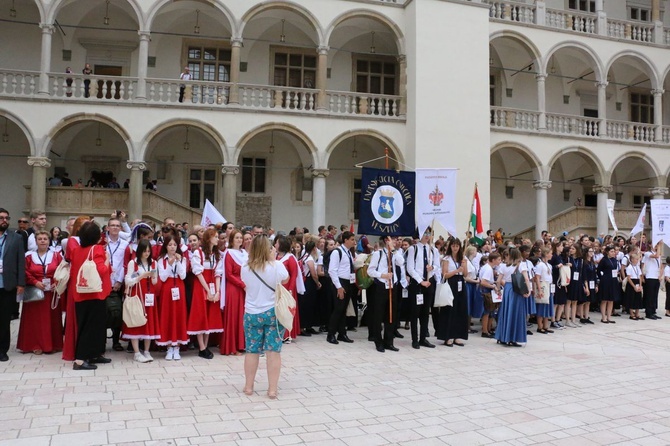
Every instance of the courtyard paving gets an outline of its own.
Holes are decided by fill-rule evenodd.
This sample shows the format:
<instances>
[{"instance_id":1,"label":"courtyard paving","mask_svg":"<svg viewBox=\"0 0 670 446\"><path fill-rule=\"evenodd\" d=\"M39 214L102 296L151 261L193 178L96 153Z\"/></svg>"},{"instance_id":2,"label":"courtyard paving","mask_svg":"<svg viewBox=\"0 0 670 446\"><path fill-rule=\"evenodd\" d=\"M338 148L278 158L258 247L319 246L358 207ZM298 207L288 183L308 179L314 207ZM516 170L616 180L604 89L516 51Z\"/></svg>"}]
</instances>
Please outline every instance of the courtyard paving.
<instances>
[{"instance_id":1,"label":"courtyard paving","mask_svg":"<svg viewBox=\"0 0 670 446\"><path fill-rule=\"evenodd\" d=\"M364 327L350 334L355 344L327 345L324 335L301 338L284 348L279 400L268 400L263 358L254 396L243 395L243 357L224 357L217 354L211 362L200 358L192 351L184 353L181 361L166 361L156 352L153 364L137 364L126 352L109 352L113 362L93 372L76 372L56 354L38 356L10 351L10 361L0 365L0 444L37 446L122 444L171 445L213 444L228 445L288 445L292 444L345 445L531 445L670 445L670 346L670 319L637 321L616 317L617 324L600 324L597 313L591 313L596 324L549 335L534 334L525 348L500 347L495 341L473 335L464 348L411 349L408 337L395 341L401 352L376 353ZM14 320L12 326L15 342L18 323Z\"/></svg>"}]
</instances>

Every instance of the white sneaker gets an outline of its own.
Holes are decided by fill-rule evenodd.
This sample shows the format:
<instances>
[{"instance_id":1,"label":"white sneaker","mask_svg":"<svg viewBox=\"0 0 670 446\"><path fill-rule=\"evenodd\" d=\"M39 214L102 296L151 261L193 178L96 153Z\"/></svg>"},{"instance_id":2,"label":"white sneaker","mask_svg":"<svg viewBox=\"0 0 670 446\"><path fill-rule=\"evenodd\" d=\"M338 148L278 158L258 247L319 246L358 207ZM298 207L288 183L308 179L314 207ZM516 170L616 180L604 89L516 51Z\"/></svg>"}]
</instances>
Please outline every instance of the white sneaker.
<instances>
[{"instance_id":1,"label":"white sneaker","mask_svg":"<svg viewBox=\"0 0 670 446\"><path fill-rule=\"evenodd\" d=\"M148 362L154 361L153 360L153 358L148 350L145 350L143 354L147 361Z\"/></svg>"},{"instance_id":2,"label":"white sneaker","mask_svg":"<svg viewBox=\"0 0 670 446\"><path fill-rule=\"evenodd\" d=\"M173 359L176 360L180 360L181 358L180 354L180 350L178 346L174 347L173 348Z\"/></svg>"},{"instance_id":3,"label":"white sneaker","mask_svg":"<svg viewBox=\"0 0 670 446\"><path fill-rule=\"evenodd\" d=\"M138 362L143 363L149 362L149 361L143 354L138 352L134 354L134 360Z\"/></svg>"},{"instance_id":4,"label":"white sneaker","mask_svg":"<svg viewBox=\"0 0 670 446\"><path fill-rule=\"evenodd\" d=\"M165 357L166 360L173 360L174 358L174 348L170 346L171 347L168 347L167 353Z\"/></svg>"}]
</instances>

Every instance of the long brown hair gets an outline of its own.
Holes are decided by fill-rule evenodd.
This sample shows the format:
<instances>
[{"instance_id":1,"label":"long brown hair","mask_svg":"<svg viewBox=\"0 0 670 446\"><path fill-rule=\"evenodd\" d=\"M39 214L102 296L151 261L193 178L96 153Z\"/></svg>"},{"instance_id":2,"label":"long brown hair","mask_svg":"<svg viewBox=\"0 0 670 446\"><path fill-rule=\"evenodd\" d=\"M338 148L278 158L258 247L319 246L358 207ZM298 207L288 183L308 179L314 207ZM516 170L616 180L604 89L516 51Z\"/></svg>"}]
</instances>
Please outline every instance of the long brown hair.
<instances>
[{"instance_id":1,"label":"long brown hair","mask_svg":"<svg viewBox=\"0 0 670 446\"><path fill-rule=\"evenodd\" d=\"M206 257L210 257L213 253L217 262L220 258L220 252L218 248L218 243L214 245L214 247L210 249L209 242L211 238L216 237L218 242L218 233L216 229L211 228L207 229L203 235L201 242L201 248Z\"/></svg>"},{"instance_id":2,"label":"long brown hair","mask_svg":"<svg viewBox=\"0 0 670 446\"><path fill-rule=\"evenodd\" d=\"M271 246L268 238L264 235L259 235L253 239L249 251L249 255L248 264L250 269L256 271L261 271L265 269L266 265L270 263L274 260L272 257Z\"/></svg>"}]
</instances>

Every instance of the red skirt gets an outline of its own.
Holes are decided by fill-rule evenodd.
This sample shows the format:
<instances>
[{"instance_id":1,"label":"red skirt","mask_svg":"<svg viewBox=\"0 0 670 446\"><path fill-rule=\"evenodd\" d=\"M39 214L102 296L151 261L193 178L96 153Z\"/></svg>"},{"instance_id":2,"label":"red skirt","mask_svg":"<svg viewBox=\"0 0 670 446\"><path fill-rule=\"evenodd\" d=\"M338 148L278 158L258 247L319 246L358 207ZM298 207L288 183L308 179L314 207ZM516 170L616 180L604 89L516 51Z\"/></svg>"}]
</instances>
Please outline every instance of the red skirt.
<instances>
[{"instance_id":1,"label":"red skirt","mask_svg":"<svg viewBox=\"0 0 670 446\"><path fill-rule=\"evenodd\" d=\"M160 339L160 332L161 332L157 306L159 303L159 296L155 295L154 298L154 306L144 306L145 311L147 318L147 323L143 326L131 328L126 326L125 321L122 326L122 338L127 340L134 339ZM146 291L143 286L143 293L141 297L142 302L145 302ZM155 291L155 287L152 287L152 291Z\"/></svg>"},{"instance_id":2,"label":"red skirt","mask_svg":"<svg viewBox=\"0 0 670 446\"><path fill-rule=\"evenodd\" d=\"M74 361L77 342L77 323L74 296L76 292L76 277L71 277L68 283L67 289L64 296L61 296L61 300L65 298L65 305L64 307L66 315L65 319L64 342L62 355L62 359L66 361Z\"/></svg>"},{"instance_id":3,"label":"red skirt","mask_svg":"<svg viewBox=\"0 0 670 446\"><path fill-rule=\"evenodd\" d=\"M45 292L45 299L39 302L23 303L22 308L17 344L17 349L23 352L31 352L39 349L45 353L52 353L63 349L63 337L62 314L60 306L54 310L51 309L52 292Z\"/></svg>"},{"instance_id":4,"label":"red skirt","mask_svg":"<svg viewBox=\"0 0 670 446\"><path fill-rule=\"evenodd\" d=\"M192 301L187 327L187 333L191 335L217 333L223 332L223 328L222 317L220 307L220 302L212 302L207 300L207 294L201 283L196 277L193 284ZM202 274L206 283L213 283L214 277L213 270L205 269Z\"/></svg>"},{"instance_id":5,"label":"red skirt","mask_svg":"<svg viewBox=\"0 0 670 446\"><path fill-rule=\"evenodd\" d=\"M289 330L288 328L285 332L284 339L289 337L295 340L298 335L301 331L299 315L298 301L297 294L296 290L289 290L293 296L295 300L296 304L296 308L295 315L293 321L293 327Z\"/></svg>"},{"instance_id":6,"label":"red skirt","mask_svg":"<svg viewBox=\"0 0 670 446\"><path fill-rule=\"evenodd\" d=\"M223 321L224 331L220 347L220 351L222 355L228 355L237 353L245 350L245 340L243 322L245 299L245 292L234 285L226 284L226 297L225 306L223 312Z\"/></svg>"},{"instance_id":7,"label":"red skirt","mask_svg":"<svg viewBox=\"0 0 670 446\"><path fill-rule=\"evenodd\" d=\"M187 315L186 296L184 282L180 279L176 279L173 283L173 279L169 279L162 285L159 303L159 309L161 333L160 340L155 343L158 345L172 345L179 344L186 345L189 341L189 337L186 330L187 324ZM180 296L179 300L173 300L171 289L176 286L179 290Z\"/></svg>"}]
</instances>

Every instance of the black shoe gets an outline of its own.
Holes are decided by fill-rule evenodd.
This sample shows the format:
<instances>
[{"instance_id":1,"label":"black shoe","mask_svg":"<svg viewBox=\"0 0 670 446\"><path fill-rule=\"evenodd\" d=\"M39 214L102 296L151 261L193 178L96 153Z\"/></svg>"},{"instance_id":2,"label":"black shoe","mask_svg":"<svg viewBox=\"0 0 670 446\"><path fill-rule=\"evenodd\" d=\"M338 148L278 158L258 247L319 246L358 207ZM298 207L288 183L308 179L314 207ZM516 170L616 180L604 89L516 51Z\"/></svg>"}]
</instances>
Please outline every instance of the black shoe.
<instances>
[{"instance_id":1,"label":"black shoe","mask_svg":"<svg viewBox=\"0 0 670 446\"><path fill-rule=\"evenodd\" d=\"M370 342L374 342L374 337L371 335L368 336L368 341Z\"/></svg>"},{"instance_id":2,"label":"black shoe","mask_svg":"<svg viewBox=\"0 0 670 446\"><path fill-rule=\"evenodd\" d=\"M357 331L356 327L351 327L353 328L347 328L347 331L353 332L357 332Z\"/></svg>"},{"instance_id":3,"label":"black shoe","mask_svg":"<svg viewBox=\"0 0 670 446\"><path fill-rule=\"evenodd\" d=\"M319 329L319 332L322 333L327 333L328 330L327 329L325 326L321 326Z\"/></svg>"},{"instance_id":4,"label":"black shoe","mask_svg":"<svg viewBox=\"0 0 670 446\"><path fill-rule=\"evenodd\" d=\"M306 332L313 335L319 334L319 332L314 329L315 328L310 327L306 329Z\"/></svg>"},{"instance_id":5,"label":"black shoe","mask_svg":"<svg viewBox=\"0 0 670 446\"><path fill-rule=\"evenodd\" d=\"M346 334L342 335L338 335L336 340L341 341L347 343L353 343L354 341L349 338Z\"/></svg>"},{"instance_id":6,"label":"black shoe","mask_svg":"<svg viewBox=\"0 0 670 446\"><path fill-rule=\"evenodd\" d=\"M416 341L413 341L412 344L412 348L416 349L420 349L420 343Z\"/></svg>"},{"instance_id":7,"label":"black shoe","mask_svg":"<svg viewBox=\"0 0 670 446\"><path fill-rule=\"evenodd\" d=\"M115 351L123 351L123 348L121 344L119 343L115 343L114 345L113 343L112 349Z\"/></svg>"},{"instance_id":8,"label":"black shoe","mask_svg":"<svg viewBox=\"0 0 670 446\"><path fill-rule=\"evenodd\" d=\"M478 330L473 329L469 329L468 333L471 334L479 333L478 332Z\"/></svg>"},{"instance_id":9,"label":"black shoe","mask_svg":"<svg viewBox=\"0 0 670 446\"><path fill-rule=\"evenodd\" d=\"M134 350L132 346L131 342L128 342L128 344L126 348L126 352L130 353L134 353Z\"/></svg>"},{"instance_id":10,"label":"black shoe","mask_svg":"<svg viewBox=\"0 0 670 446\"><path fill-rule=\"evenodd\" d=\"M533 332L529 330L526 331L527 335L533 335Z\"/></svg>"},{"instance_id":11,"label":"black shoe","mask_svg":"<svg viewBox=\"0 0 670 446\"><path fill-rule=\"evenodd\" d=\"M300 336L311 337L311 333L310 333L306 330L302 330L298 335Z\"/></svg>"},{"instance_id":12,"label":"black shoe","mask_svg":"<svg viewBox=\"0 0 670 446\"><path fill-rule=\"evenodd\" d=\"M379 352L385 352L385 349L383 345L381 344L377 344L376 346L376 350Z\"/></svg>"},{"instance_id":13,"label":"black shoe","mask_svg":"<svg viewBox=\"0 0 670 446\"><path fill-rule=\"evenodd\" d=\"M111 358L107 358L103 356L98 356L100 357L90 359L88 362L90 363L88 364L107 364L112 362L112 360Z\"/></svg>"},{"instance_id":14,"label":"black shoe","mask_svg":"<svg viewBox=\"0 0 670 446\"><path fill-rule=\"evenodd\" d=\"M405 331L406 330L409 330L410 329L410 325L409 322L406 322L404 326Z\"/></svg>"},{"instance_id":15,"label":"black shoe","mask_svg":"<svg viewBox=\"0 0 670 446\"><path fill-rule=\"evenodd\" d=\"M199 357L206 359L211 359L213 358L213 354L207 349L203 350L200 350L198 354Z\"/></svg>"},{"instance_id":16,"label":"black shoe","mask_svg":"<svg viewBox=\"0 0 670 446\"><path fill-rule=\"evenodd\" d=\"M421 346L429 348L435 348L435 345L434 345L425 339L421 340L419 343L420 347Z\"/></svg>"},{"instance_id":17,"label":"black shoe","mask_svg":"<svg viewBox=\"0 0 670 446\"><path fill-rule=\"evenodd\" d=\"M81 364L73 363L73 370L96 370L98 366L88 363L90 362L85 361Z\"/></svg>"},{"instance_id":18,"label":"black shoe","mask_svg":"<svg viewBox=\"0 0 670 446\"><path fill-rule=\"evenodd\" d=\"M385 345L384 348L391 351L398 352L399 350L398 348L392 345Z\"/></svg>"},{"instance_id":19,"label":"black shoe","mask_svg":"<svg viewBox=\"0 0 670 446\"><path fill-rule=\"evenodd\" d=\"M481 337L486 338L493 338L494 336L490 333L483 333L482 332Z\"/></svg>"},{"instance_id":20,"label":"black shoe","mask_svg":"<svg viewBox=\"0 0 670 446\"><path fill-rule=\"evenodd\" d=\"M0 362L5 362L9 360L9 358L6 352L0 352Z\"/></svg>"},{"instance_id":21,"label":"black shoe","mask_svg":"<svg viewBox=\"0 0 670 446\"><path fill-rule=\"evenodd\" d=\"M619 313L614 312L612 315L614 317L619 317L622 315Z\"/></svg>"},{"instance_id":22,"label":"black shoe","mask_svg":"<svg viewBox=\"0 0 670 446\"><path fill-rule=\"evenodd\" d=\"M403 335L396 330L394 333L394 337L396 338L403 339L404 337L404 335Z\"/></svg>"},{"instance_id":23,"label":"black shoe","mask_svg":"<svg viewBox=\"0 0 670 446\"><path fill-rule=\"evenodd\" d=\"M329 334L327 336L327 342L335 345L339 344L338 340L335 337L335 335Z\"/></svg>"}]
</instances>

